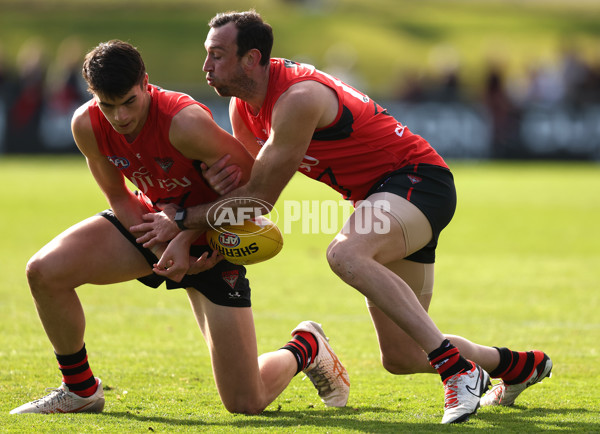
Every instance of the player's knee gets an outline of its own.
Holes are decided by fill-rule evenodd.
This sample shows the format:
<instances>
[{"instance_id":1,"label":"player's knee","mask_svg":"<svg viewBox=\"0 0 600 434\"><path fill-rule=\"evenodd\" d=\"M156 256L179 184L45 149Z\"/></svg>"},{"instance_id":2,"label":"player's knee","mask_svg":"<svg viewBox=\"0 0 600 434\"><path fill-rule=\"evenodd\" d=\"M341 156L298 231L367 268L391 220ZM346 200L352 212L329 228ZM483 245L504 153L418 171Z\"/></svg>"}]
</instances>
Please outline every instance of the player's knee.
<instances>
[{"instance_id":1,"label":"player's knee","mask_svg":"<svg viewBox=\"0 0 600 434\"><path fill-rule=\"evenodd\" d=\"M381 357L381 363L385 370L394 375L406 375L421 372L418 368L420 360L416 360L409 352L398 350L386 351L382 350Z\"/></svg>"},{"instance_id":2,"label":"player's knee","mask_svg":"<svg viewBox=\"0 0 600 434\"><path fill-rule=\"evenodd\" d=\"M31 291L34 296L38 293L50 290L52 286L51 283L57 281L53 277L53 271L48 261L38 253L29 260L26 266L26 277Z\"/></svg>"},{"instance_id":3,"label":"player's knee","mask_svg":"<svg viewBox=\"0 0 600 434\"><path fill-rule=\"evenodd\" d=\"M332 241L327 250L327 258L330 268L341 278L348 283L352 284L354 279L357 277L354 271L357 264L356 262L360 255L351 246L349 242L337 238Z\"/></svg>"},{"instance_id":4,"label":"player's knee","mask_svg":"<svg viewBox=\"0 0 600 434\"><path fill-rule=\"evenodd\" d=\"M230 402L222 401L227 411L233 414L256 415L261 414L267 406L263 405L255 401L249 400L240 400L238 399L234 402Z\"/></svg>"},{"instance_id":5,"label":"player's knee","mask_svg":"<svg viewBox=\"0 0 600 434\"><path fill-rule=\"evenodd\" d=\"M399 359L391 359L381 356L381 361L383 368L390 373L394 375L405 375L412 374L417 372L414 365L405 360Z\"/></svg>"},{"instance_id":6,"label":"player's knee","mask_svg":"<svg viewBox=\"0 0 600 434\"><path fill-rule=\"evenodd\" d=\"M41 287L41 284L44 280L45 272L45 268L44 261L40 259L38 255L34 255L28 262L26 266L26 276L29 283L30 288L34 291L36 289Z\"/></svg>"}]
</instances>

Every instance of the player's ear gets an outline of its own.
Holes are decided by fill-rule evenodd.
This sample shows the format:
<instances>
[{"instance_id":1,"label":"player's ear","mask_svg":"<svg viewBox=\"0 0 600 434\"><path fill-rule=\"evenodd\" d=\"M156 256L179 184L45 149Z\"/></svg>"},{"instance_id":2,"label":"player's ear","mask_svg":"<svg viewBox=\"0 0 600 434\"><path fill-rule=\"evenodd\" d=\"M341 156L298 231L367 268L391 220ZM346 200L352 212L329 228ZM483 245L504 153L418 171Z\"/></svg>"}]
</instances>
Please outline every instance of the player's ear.
<instances>
[{"instance_id":1,"label":"player's ear","mask_svg":"<svg viewBox=\"0 0 600 434\"><path fill-rule=\"evenodd\" d=\"M262 56L259 50L257 49L250 49L243 57L243 66L248 69L253 69L259 65L261 60Z\"/></svg>"}]
</instances>

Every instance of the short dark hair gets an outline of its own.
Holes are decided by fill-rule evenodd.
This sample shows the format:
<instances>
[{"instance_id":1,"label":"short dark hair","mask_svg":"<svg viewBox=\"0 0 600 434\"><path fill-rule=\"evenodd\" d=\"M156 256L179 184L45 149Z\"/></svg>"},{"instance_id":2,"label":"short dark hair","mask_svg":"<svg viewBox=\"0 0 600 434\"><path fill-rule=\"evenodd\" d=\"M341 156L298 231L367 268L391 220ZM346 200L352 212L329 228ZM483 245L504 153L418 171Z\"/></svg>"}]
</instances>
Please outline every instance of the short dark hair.
<instances>
[{"instance_id":1,"label":"short dark hair","mask_svg":"<svg viewBox=\"0 0 600 434\"><path fill-rule=\"evenodd\" d=\"M99 93L111 97L122 97L136 84L142 85L146 72L145 65L141 56L137 49L130 44L119 40L112 40L107 42L102 42L85 56L82 70L82 74L88 85L88 90L93 93Z\"/></svg>"},{"instance_id":2,"label":"short dark hair","mask_svg":"<svg viewBox=\"0 0 600 434\"><path fill-rule=\"evenodd\" d=\"M238 30L237 39L236 43L238 47L237 55L240 57L247 53L250 49L258 49L261 54L261 59L260 64L264 66L269 62L273 45L273 34L272 27L262 19L261 15L254 10L242 12L233 12L219 13L209 21L209 27L213 28L217 28L227 24L233 22Z\"/></svg>"}]
</instances>

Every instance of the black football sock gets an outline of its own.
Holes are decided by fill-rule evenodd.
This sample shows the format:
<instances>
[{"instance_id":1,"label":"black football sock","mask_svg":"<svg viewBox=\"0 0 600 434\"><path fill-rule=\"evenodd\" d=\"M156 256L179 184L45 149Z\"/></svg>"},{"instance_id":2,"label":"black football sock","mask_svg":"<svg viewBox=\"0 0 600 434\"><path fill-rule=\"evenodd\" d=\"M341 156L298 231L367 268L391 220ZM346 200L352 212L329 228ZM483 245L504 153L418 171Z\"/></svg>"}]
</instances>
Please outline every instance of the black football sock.
<instances>
[{"instance_id":1,"label":"black football sock","mask_svg":"<svg viewBox=\"0 0 600 434\"><path fill-rule=\"evenodd\" d=\"M305 369L315 358L318 352L318 344L316 338L309 332L301 331L294 334L293 338L283 347L280 349L285 349L291 352L296 359L298 366L296 374Z\"/></svg>"},{"instance_id":2,"label":"black football sock","mask_svg":"<svg viewBox=\"0 0 600 434\"><path fill-rule=\"evenodd\" d=\"M61 371L63 376L63 381L67 386L71 392L83 397L88 397L94 394L97 388L97 381L94 376L89 365L85 345L80 351L71 355L60 355L55 353Z\"/></svg>"},{"instance_id":3,"label":"black football sock","mask_svg":"<svg viewBox=\"0 0 600 434\"><path fill-rule=\"evenodd\" d=\"M428 355L428 359L432 367L440 374L443 383L450 377L459 373L469 371L472 367L471 363L461 356L458 349L450 343L449 339L445 339L439 347Z\"/></svg>"},{"instance_id":4,"label":"black football sock","mask_svg":"<svg viewBox=\"0 0 600 434\"><path fill-rule=\"evenodd\" d=\"M537 365L542 361L544 354L538 351L516 352L504 347L503 348L493 347L497 349L500 355L500 362L496 369L490 372L490 376L494 378L501 378L505 384L518 384L527 380L532 374Z\"/></svg>"}]
</instances>

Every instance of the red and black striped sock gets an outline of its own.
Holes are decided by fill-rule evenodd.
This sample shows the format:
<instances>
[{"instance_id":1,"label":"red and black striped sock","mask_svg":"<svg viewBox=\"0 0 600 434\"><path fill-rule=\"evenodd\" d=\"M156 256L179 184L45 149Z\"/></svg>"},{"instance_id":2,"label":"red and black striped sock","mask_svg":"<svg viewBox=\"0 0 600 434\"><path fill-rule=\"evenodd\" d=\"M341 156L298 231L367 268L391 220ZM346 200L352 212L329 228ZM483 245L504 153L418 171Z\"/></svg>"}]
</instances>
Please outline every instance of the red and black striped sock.
<instances>
[{"instance_id":1,"label":"red and black striped sock","mask_svg":"<svg viewBox=\"0 0 600 434\"><path fill-rule=\"evenodd\" d=\"M85 345L80 351L71 355L60 355L55 353L61 371L63 376L63 382L66 384L70 391L82 397L88 397L94 394L97 389L97 381L94 376L89 365Z\"/></svg>"},{"instance_id":2,"label":"red and black striped sock","mask_svg":"<svg viewBox=\"0 0 600 434\"><path fill-rule=\"evenodd\" d=\"M469 371L472 367L471 363L461 356L458 349L450 343L449 339L445 339L439 347L428 355L428 359L432 367L440 374L441 378L444 383L450 377L459 373Z\"/></svg>"},{"instance_id":3,"label":"red and black striped sock","mask_svg":"<svg viewBox=\"0 0 600 434\"><path fill-rule=\"evenodd\" d=\"M503 348L493 347L497 349L500 355L500 362L497 368L490 372L491 378L501 378L505 384L518 384L527 380L532 374L537 365L542 361L544 355L541 351L516 352L504 347Z\"/></svg>"},{"instance_id":4,"label":"red and black striped sock","mask_svg":"<svg viewBox=\"0 0 600 434\"><path fill-rule=\"evenodd\" d=\"M318 351L318 345L317 340L310 332L300 331L295 333L292 339L284 347L280 348L288 350L295 356L298 366L296 374L305 369L314 359L317 355Z\"/></svg>"}]
</instances>

